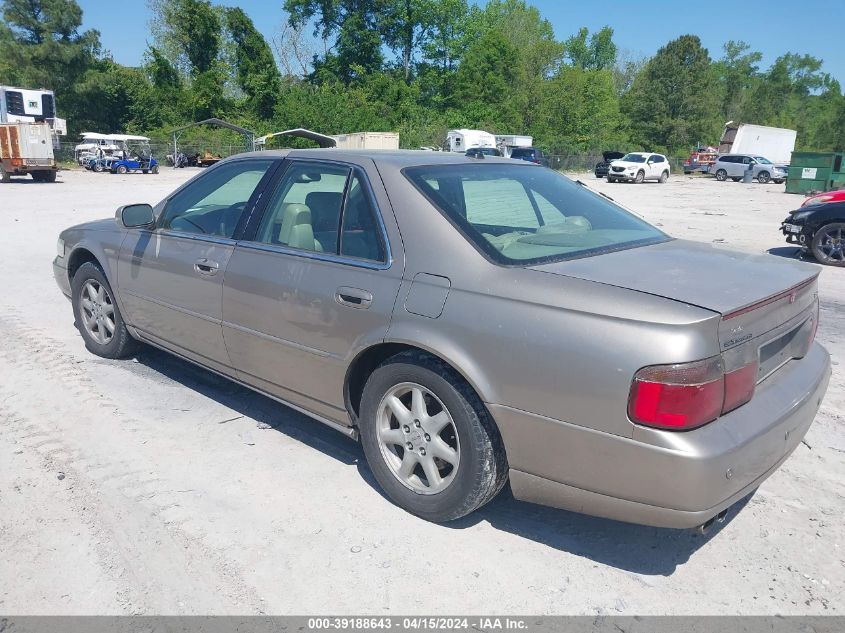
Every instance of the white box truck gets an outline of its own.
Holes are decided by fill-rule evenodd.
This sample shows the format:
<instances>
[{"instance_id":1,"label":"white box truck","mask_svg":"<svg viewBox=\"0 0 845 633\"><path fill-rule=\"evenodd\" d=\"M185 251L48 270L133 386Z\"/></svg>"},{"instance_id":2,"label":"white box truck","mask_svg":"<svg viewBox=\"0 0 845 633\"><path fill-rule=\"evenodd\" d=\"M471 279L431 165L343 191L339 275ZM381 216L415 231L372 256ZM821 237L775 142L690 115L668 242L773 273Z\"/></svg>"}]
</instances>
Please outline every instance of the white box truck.
<instances>
[{"instance_id":1,"label":"white box truck","mask_svg":"<svg viewBox=\"0 0 845 633\"><path fill-rule=\"evenodd\" d=\"M510 157L512 149L516 147L532 147L533 143L533 137L525 135L496 135L495 138L496 145L504 157Z\"/></svg>"},{"instance_id":2,"label":"white box truck","mask_svg":"<svg viewBox=\"0 0 845 633\"><path fill-rule=\"evenodd\" d=\"M735 124L732 120L726 123L719 147L719 154L745 154L763 156L777 165L789 165L796 141L797 134L795 130L750 124Z\"/></svg>"}]
</instances>

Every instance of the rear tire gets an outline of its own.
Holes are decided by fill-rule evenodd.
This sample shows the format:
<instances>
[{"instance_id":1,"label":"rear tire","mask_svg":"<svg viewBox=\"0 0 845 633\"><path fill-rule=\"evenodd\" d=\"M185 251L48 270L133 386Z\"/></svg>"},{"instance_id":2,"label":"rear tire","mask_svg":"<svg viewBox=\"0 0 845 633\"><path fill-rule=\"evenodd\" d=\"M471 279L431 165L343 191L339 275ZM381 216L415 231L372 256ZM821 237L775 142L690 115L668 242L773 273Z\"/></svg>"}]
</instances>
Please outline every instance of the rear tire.
<instances>
[{"instance_id":1,"label":"rear tire","mask_svg":"<svg viewBox=\"0 0 845 633\"><path fill-rule=\"evenodd\" d=\"M71 294L75 320L86 347L91 353L106 358L115 359L124 357L134 352L137 348L138 344L130 335L114 298L114 294L101 268L93 262L85 262L75 273L71 283Z\"/></svg>"},{"instance_id":2,"label":"rear tire","mask_svg":"<svg viewBox=\"0 0 845 633\"><path fill-rule=\"evenodd\" d=\"M9 173L4 169L2 165L0 165L0 183L8 183L11 181L11 177Z\"/></svg>"},{"instance_id":3,"label":"rear tire","mask_svg":"<svg viewBox=\"0 0 845 633\"><path fill-rule=\"evenodd\" d=\"M152 167L151 172L153 174L158 174L159 172L159 168L157 164Z\"/></svg>"},{"instance_id":4,"label":"rear tire","mask_svg":"<svg viewBox=\"0 0 845 633\"><path fill-rule=\"evenodd\" d=\"M467 515L492 500L505 484L507 477L507 464L503 443L488 412L473 389L445 362L421 352L408 351L388 359L371 374L363 390L359 423L363 449L374 476L389 498L406 511L433 522L451 521Z\"/></svg>"},{"instance_id":5,"label":"rear tire","mask_svg":"<svg viewBox=\"0 0 845 633\"><path fill-rule=\"evenodd\" d=\"M720 169L715 172L715 177L717 181L723 182L727 180L727 174L726 170L722 169Z\"/></svg>"},{"instance_id":6,"label":"rear tire","mask_svg":"<svg viewBox=\"0 0 845 633\"><path fill-rule=\"evenodd\" d=\"M41 182L51 183L55 183L57 178L57 171L53 170L41 172L42 176L41 177Z\"/></svg>"},{"instance_id":7,"label":"rear tire","mask_svg":"<svg viewBox=\"0 0 845 633\"><path fill-rule=\"evenodd\" d=\"M669 172L667 171L663 171L659 179L659 183L666 183L669 177Z\"/></svg>"},{"instance_id":8,"label":"rear tire","mask_svg":"<svg viewBox=\"0 0 845 633\"><path fill-rule=\"evenodd\" d=\"M116 173L121 174L126 174L128 170L126 166L122 165L121 165L117 167L116 172Z\"/></svg>"}]
</instances>

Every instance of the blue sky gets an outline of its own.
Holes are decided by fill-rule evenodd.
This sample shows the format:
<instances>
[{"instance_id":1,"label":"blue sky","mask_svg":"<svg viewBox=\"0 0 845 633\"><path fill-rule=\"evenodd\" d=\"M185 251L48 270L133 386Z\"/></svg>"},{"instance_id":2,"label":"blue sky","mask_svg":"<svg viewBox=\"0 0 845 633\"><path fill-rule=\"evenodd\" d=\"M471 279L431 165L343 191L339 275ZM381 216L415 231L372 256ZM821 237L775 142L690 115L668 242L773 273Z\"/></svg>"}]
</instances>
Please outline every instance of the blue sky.
<instances>
[{"instance_id":1,"label":"blue sky","mask_svg":"<svg viewBox=\"0 0 845 633\"><path fill-rule=\"evenodd\" d=\"M766 0L761 3L720 3L714 0L673 2L655 0L645 3L649 10L643 10L643 2L628 6L623 2L566 2L562 0L530 0L552 24L558 38L565 39L584 25L593 32L606 24L614 28L614 40L619 48L634 55L651 55L663 44L681 34L692 33L699 35L713 57L721 57L722 45L728 39L744 40L763 53L763 68L784 52L807 53L825 60L823 68L845 85L845 48L842 44L844 3L840 0ZM84 27L99 29L104 46L120 64L139 65L149 37L148 26L149 14L145 0L133 0L116 4L102 0L78 0L84 12ZM251 17L260 31L268 38L278 30L282 20L281 0L231 0L221 4L240 5ZM608 11L609 6L625 7L624 11Z\"/></svg>"}]
</instances>

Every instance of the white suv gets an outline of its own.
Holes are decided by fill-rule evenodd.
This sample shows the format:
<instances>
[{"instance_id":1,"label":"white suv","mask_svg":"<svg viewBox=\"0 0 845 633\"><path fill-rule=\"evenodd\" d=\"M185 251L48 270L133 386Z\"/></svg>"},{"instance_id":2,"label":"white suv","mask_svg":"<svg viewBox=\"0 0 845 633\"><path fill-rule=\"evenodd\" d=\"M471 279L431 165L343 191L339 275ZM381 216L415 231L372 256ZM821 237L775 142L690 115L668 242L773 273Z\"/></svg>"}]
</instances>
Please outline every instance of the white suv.
<instances>
[{"instance_id":1,"label":"white suv","mask_svg":"<svg viewBox=\"0 0 845 633\"><path fill-rule=\"evenodd\" d=\"M656 180L663 183L668 179L670 172L670 165L664 155L652 153L628 153L623 157L610 163L607 178L608 182L625 181L631 181L641 183L646 180Z\"/></svg>"}]
</instances>

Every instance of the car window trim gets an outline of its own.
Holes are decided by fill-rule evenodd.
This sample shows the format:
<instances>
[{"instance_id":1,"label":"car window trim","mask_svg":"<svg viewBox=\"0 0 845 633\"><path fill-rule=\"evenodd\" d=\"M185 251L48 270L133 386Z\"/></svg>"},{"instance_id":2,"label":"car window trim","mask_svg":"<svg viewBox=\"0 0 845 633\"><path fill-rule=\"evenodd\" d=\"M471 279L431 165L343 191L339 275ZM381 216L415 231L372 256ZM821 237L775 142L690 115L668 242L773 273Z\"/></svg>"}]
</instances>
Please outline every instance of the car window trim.
<instances>
[{"instance_id":1,"label":"car window trim","mask_svg":"<svg viewBox=\"0 0 845 633\"><path fill-rule=\"evenodd\" d=\"M230 161L222 161L208 168L205 172L190 180L169 195L162 206L161 211L157 216L154 230L163 234L180 235L197 235L207 237L214 237L226 240L237 241L239 234L245 227L244 218L249 219L253 213L255 205L261 200L263 191L269 179L278 169L281 161L267 157L255 157L251 156ZM246 204L231 237L227 237L216 235L178 231L162 226L168 207L174 198L189 187L209 177L222 165L231 165L239 163L264 162L270 160L271 164L257 184Z\"/></svg>"},{"instance_id":2,"label":"car window trim","mask_svg":"<svg viewBox=\"0 0 845 633\"><path fill-rule=\"evenodd\" d=\"M266 190L272 192L281 182L294 163L315 163L347 168L351 171L347 177L339 220L339 235L337 245L338 253L328 253L291 248L283 245L267 244L256 240L257 231L265 213L270 196L265 196L261 209L250 218L250 226L245 227L245 233L237 241L238 246L255 250L261 250L325 261L376 270L385 270L391 268L393 261L392 249L384 220L369 178L364 169L356 163L338 160L321 158L285 157L274 174L273 180L265 185ZM378 229L378 236L384 249L384 261L365 260L347 255L340 255L340 234L346 202L346 194L353 174L358 175L368 196Z\"/></svg>"}]
</instances>

